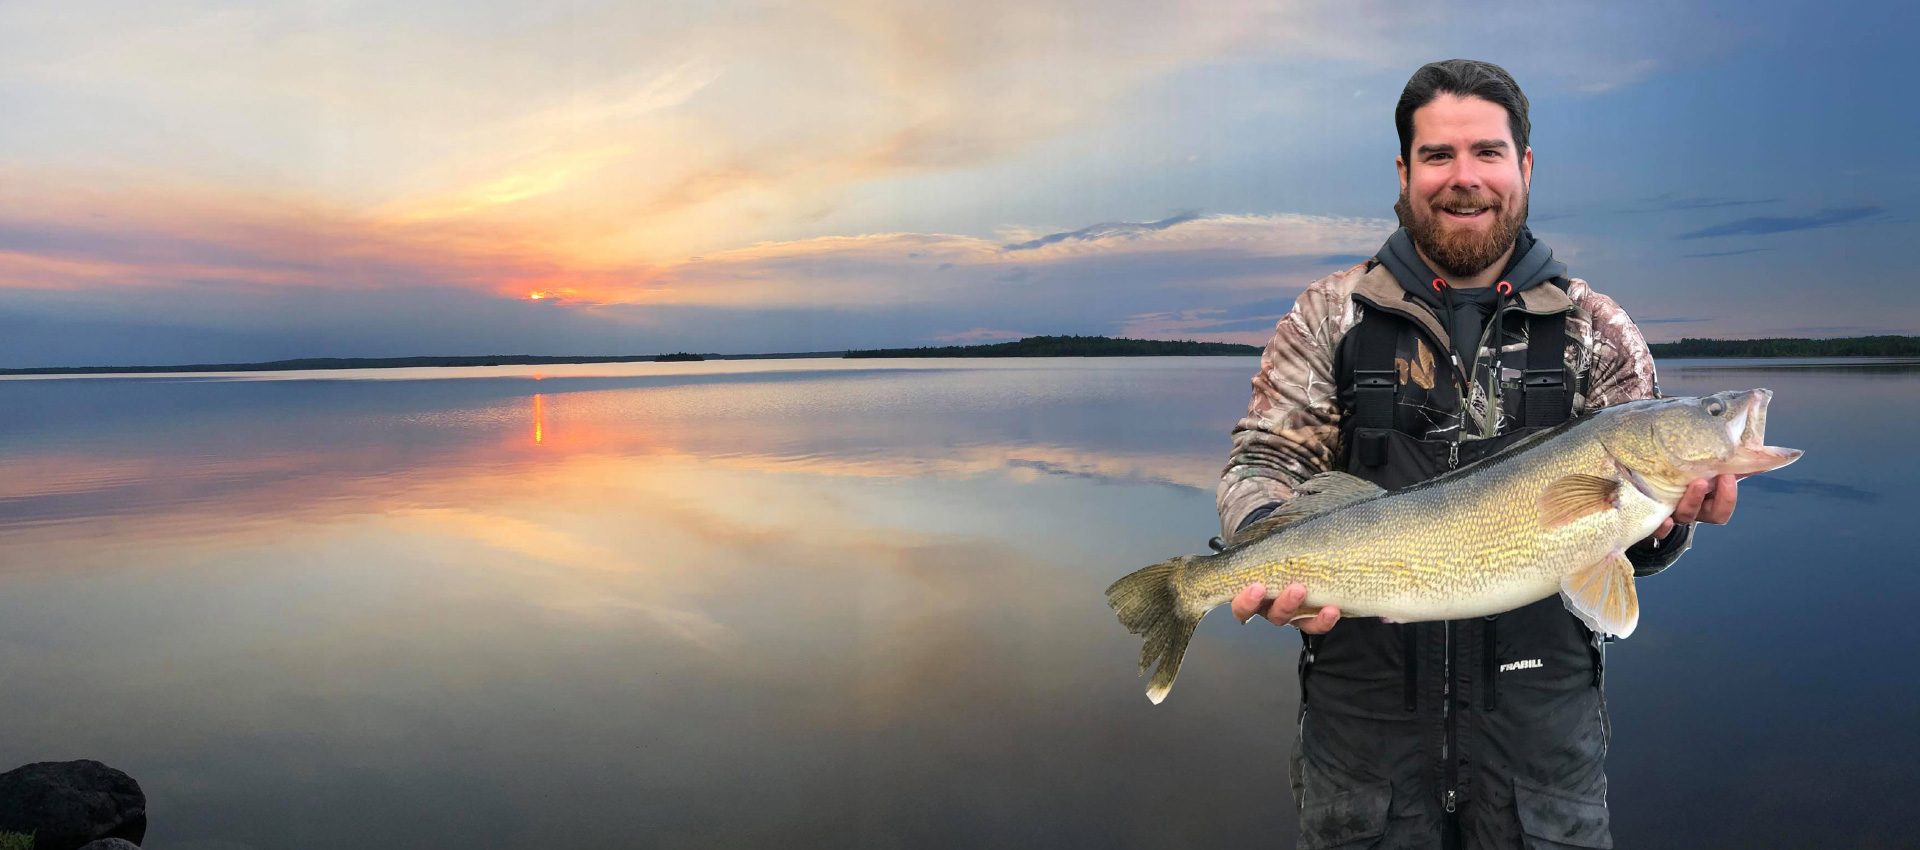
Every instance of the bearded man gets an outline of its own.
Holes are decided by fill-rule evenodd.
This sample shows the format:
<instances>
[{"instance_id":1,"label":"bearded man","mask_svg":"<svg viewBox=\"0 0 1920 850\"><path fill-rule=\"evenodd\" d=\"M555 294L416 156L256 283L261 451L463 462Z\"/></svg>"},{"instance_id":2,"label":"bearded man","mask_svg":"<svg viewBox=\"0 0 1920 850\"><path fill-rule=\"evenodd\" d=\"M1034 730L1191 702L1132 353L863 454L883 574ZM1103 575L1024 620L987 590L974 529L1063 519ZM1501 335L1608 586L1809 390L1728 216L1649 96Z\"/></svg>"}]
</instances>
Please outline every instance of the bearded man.
<instances>
[{"instance_id":1,"label":"bearded man","mask_svg":"<svg viewBox=\"0 0 1920 850\"><path fill-rule=\"evenodd\" d=\"M1483 457L1580 413L1658 395L1653 360L1637 327L1613 301L1574 277L1526 227L1533 154L1527 100L1508 72L1484 61L1452 60L1425 65L1411 77L1396 107L1399 230L1367 261L1310 284L1268 342L1216 496L1225 539L1286 503L1308 476L1338 468L1391 490L1410 486ZM1290 771L1304 848L1612 847L1603 760L1611 735L1602 688L1605 646L1556 596L1497 616L1450 622L1391 624L1370 618L1341 622L1334 606L1301 621L1300 716ZM1737 498L1732 476L1693 482L1668 524L1627 551L1639 577L1663 570L1689 546L1694 521L1727 522ZM1294 584L1269 601L1256 583L1233 600L1235 618L1290 624L1307 590Z\"/></svg>"}]
</instances>

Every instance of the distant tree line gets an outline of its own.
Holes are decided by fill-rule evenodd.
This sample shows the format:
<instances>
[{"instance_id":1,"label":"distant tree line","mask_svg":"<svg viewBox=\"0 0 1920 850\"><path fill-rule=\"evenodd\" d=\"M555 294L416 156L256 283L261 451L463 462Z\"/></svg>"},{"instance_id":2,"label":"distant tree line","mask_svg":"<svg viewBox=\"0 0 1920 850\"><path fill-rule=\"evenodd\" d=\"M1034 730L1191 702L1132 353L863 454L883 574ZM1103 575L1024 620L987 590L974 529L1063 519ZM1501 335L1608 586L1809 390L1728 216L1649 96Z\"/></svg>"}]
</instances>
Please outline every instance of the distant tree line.
<instances>
[{"instance_id":1,"label":"distant tree line","mask_svg":"<svg viewBox=\"0 0 1920 850\"><path fill-rule=\"evenodd\" d=\"M1878 357L1920 356L1920 337L1887 335L1831 339L1778 338L1731 340L1684 338L1678 342L1651 344L1650 348L1656 357L1819 357L1823 356Z\"/></svg>"},{"instance_id":2,"label":"distant tree line","mask_svg":"<svg viewBox=\"0 0 1920 850\"><path fill-rule=\"evenodd\" d=\"M960 357L1082 357L1127 356L1245 356L1260 354L1261 349L1254 346L1215 342L1146 340L1070 335L1027 337L1017 341L982 345L856 350L846 351L846 358Z\"/></svg>"},{"instance_id":3,"label":"distant tree line","mask_svg":"<svg viewBox=\"0 0 1920 850\"><path fill-rule=\"evenodd\" d=\"M0 369L0 375L306 370L567 364L597 363L697 361L719 356L677 352L668 354L616 356L548 356L526 355L440 356L377 358L306 358L266 362L196 364L157 366L93 366L14 368ZM846 358L1197 356L1255 356L1261 353L1260 347L1219 342L1169 341L1068 335L1027 337L1017 341L982 345L858 350L844 352ZM1686 338L1678 342L1651 344L1652 353L1660 357L1920 357L1920 336L1869 336L1834 339L1781 338L1734 340ZM737 355L733 358L834 356L835 351L782 355Z\"/></svg>"}]
</instances>

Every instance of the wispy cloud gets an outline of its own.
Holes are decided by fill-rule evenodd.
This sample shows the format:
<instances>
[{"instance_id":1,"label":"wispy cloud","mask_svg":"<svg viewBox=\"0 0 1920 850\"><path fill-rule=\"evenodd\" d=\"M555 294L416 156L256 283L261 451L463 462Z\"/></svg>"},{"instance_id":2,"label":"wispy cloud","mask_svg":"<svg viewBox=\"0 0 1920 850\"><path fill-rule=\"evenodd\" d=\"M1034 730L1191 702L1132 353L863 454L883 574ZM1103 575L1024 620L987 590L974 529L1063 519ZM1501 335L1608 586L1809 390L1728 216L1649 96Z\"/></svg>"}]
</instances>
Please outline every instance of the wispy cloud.
<instances>
[{"instance_id":1,"label":"wispy cloud","mask_svg":"<svg viewBox=\"0 0 1920 850\"><path fill-rule=\"evenodd\" d=\"M1782 198L1759 198L1747 199L1706 196L1683 196L1672 193L1663 193L1659 195L1639 199L1615 211L1622 214L1640 214L1656 212L1685 211L1759 205L1781 202Z\"/></svg>"},{"instance_id":2,"label":"wispy cloud","mask_svg":"<svg viewBox=\"0 0 1920 850\"><path fill-rule=\"evenodd\" d=\"M1659 67L1659 62L1650 58L1643 58L1622 63L1613 63L1594 70L1587 80L1577 85L1577 90L1590 94L1598 94L1610 92L1620 88L1638 83L1650 77Z\"/></svg>"},{"instance_id":3,"label":"wispy cloud","mask_svg":"<svg viewBox=\"0 0 1920 850\"><path fill-rule=\"evenodd\" d=\"M748 305L830 305L852 307L901 304L952 305L1026 304L1029 309L1119 309L1172 299L1208 299L1208 293L1261 291L1278 274L1304 273L1330 266L1323 258L1373 249L1393 227L1386 220L1300 215L1183 215L1144 224L1110 223L1042 235L1013 230L999 242L964 235L892 233L765 243L709 255L665 269L654 302Z\"/></svg>"},{"instance_id":4,"label":"wispy cloud","mask_svg":"<svg viewBox=\"0 0 1920 850\"><path fill-rule=\"evenodd\" d=\"M1867 220L1885 211L1881 206L1858 206L1826 209L1807 216L1770 216L1746 218L1682 234L1676 238L1681 240L1739 235L1765 235L1837 226Z\"/></svg>"},{"instance_id":5,"label":"wispy cloud","mask_svg":"<svg viewBox=\"0 0 1920 850\"><path fill-rule=\"evenodd\" d=\"M1749 248L1736 250L1716 252L1692 253L1679 255L1683 258L1708 258L1732 256L1770 252L1776 250L1772 248Z\"/></svg>"},{"instance_id":6,"label":"wispy cloud","mask_svg":"<svg viewBox=\"0 0 1920 850\"><path fill-rule=\"evenodd\" d=\"M1682 317L1680 318L1651 318L1635 319L1636 324L1643 325L1696 323L1711 321L1711 319L1702 317Z\"/></svg>"},{"instance_id":7,"label":"wispy cloud","mask_svg":"<svg viewBox=\"0 0 1920 850\"><path fill-rule=\"evenodd\" d=\"M1187 222L1197 220L1200 216L1199 211L1185 211L1157 221L1141 223L1119 222L1100 223L1073 231L1049 234L1032 240L1003 246L1003 250L1011 252L1031 250L1069 240L1085 242L1117 238L1131 239L1141 234L1162 230Z\"/></svg>"}]
</instances>

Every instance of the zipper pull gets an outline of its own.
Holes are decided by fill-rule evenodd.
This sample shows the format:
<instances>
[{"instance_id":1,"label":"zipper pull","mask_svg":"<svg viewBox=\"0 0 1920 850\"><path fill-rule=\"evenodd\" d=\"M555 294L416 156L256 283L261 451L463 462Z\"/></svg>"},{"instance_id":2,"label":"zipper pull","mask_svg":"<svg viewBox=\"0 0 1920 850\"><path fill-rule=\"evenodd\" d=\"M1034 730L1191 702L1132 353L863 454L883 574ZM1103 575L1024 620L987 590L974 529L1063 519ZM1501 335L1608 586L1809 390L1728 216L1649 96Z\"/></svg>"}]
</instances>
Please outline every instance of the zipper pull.
<instances>
[{"instance_id":1,"label":"zipper pull","mask_svg":"<svg viewBox=\"0 0 1920 850\"><path fill-rule=\"evenodd\" d=\"M1455 812L1457 806L1455 790L1450 789L1445 793L1444 809L1447 813L1451 814Z\"/></svg>"},{"instance_id":2,"label":"zipper pull","mask_svg":"<svg viewBox=\"0 0 1920 850\"><path fill-rule=\"evenodd\" d=\"M1448 464L1450 469L1457 468L1459 463L1459 441L1456 439L1450 443L1449 447Z\"/></svg>"}]
</instances>

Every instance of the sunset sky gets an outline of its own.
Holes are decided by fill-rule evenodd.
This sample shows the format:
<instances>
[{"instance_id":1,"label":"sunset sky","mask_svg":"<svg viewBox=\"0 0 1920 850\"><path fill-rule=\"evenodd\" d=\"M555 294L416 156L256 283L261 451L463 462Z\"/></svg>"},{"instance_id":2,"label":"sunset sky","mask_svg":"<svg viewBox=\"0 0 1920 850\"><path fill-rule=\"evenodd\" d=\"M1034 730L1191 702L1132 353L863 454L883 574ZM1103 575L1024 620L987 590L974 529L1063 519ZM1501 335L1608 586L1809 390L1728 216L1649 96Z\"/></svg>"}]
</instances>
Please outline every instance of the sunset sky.
<instances>
[{"instance_id":1,"label":"sunset sky","mask_svg":"<svg viewBox=\"0 0 1920 850\"><path fill-rule=\"evenodd\" d=\"M1920 296L1898 251L1915 242L1920 132L1909 54L1920 20L1908 4L1586 4L986 2L296 3L0 3L0 367L241 361L316 356L801 351L1002 340L1030 334L1076 333L1261 342L1307 281L1371 254L1391 229L1395 98L1416 66L1456 55L1494 60L1513 72L1534 102L1534 229L1574 271L1623 303L1651 338L1920 333Z\"/></svg>"}]
</instances>

